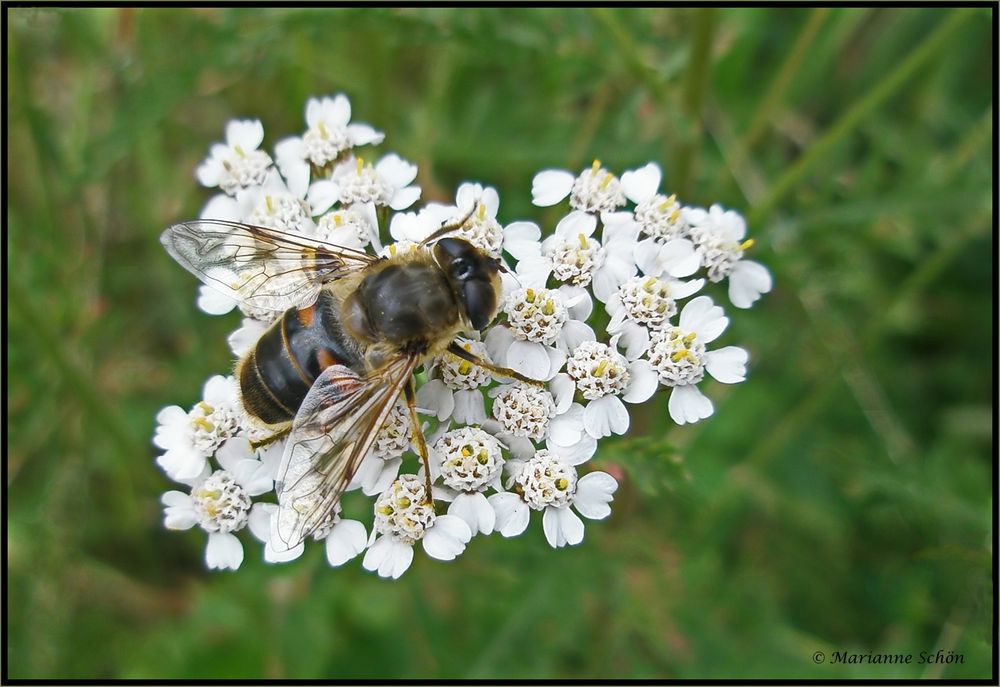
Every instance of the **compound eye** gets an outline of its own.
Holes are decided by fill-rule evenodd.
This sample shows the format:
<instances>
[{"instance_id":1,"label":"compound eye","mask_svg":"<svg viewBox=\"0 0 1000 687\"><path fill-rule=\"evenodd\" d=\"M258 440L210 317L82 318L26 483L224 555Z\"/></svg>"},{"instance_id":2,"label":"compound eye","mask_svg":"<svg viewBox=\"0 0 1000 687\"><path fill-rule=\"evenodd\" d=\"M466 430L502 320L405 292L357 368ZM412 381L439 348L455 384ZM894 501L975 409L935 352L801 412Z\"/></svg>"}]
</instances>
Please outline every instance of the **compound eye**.
<instances>
[{"instance_id":1,"label":"compound eye","mask_svg":"<svg viewBox=\"0 0 1000 687\"><path fill-rule=\"evenodd\" d=\"M470 280L463 286L463 293L467 314L472 325L477 331L481 331L492 319L495 313L497 305L496 293L490 283L482 280Z\"/></svg>"},{"instance_id":2,"label":"compound eye","mask_svg":"<svg viewBox=\"0 0 1000 687\"><path fill-rule=\"evenodd\" d=\"M456 258L452 264L452 272L455 279L459 281L464 281L470 279L472 276L475 268L472 262L465 258Z\"/></svg>"}]
</instances>

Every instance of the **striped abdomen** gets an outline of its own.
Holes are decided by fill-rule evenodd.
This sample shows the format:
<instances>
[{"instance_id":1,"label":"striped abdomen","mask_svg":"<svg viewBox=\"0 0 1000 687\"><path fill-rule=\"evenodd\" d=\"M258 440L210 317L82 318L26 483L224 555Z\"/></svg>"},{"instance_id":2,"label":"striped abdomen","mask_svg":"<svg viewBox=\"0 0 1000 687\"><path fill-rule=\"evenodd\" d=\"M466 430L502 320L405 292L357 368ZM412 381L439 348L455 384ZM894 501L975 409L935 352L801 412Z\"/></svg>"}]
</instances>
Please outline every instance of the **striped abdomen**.
<instances>
[{"instance_id":1,"label":"striped abdomen","mask_svg":"<svg viewBox=\"0 0 1000 687\"><path fill-rule=\"evenodd\" d=\"M242 360L237 369L244 406L248 412L268 424L278 424L292 420L314 381L326 367L337 363L356 369L360 361L352 346L346 343L335 312L336 306L330 294L322 291L315 304L305 309L290 308L262 335L247 357Z\"/></svg>"}]
</instances>

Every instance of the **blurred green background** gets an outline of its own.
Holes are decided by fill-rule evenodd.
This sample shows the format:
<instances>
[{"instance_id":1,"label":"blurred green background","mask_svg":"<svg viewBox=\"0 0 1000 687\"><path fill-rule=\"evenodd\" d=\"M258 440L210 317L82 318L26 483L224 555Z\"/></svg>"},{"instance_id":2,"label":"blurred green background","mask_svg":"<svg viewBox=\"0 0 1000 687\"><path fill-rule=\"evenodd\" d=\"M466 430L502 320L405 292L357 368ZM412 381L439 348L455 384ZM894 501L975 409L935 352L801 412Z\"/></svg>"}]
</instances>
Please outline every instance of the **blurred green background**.
<instances>
[{"instance_id":1,"label":"blurred green background","mask_svg":"<svg viewBox=\"0 0 1000 687\"><path fill-rule=\"evenodd\" d=\"M8 671L11 678L984 678L992 675L993 388L992 45L990 9L230 9L20 9L8 10L8 340L7 359ZM735 311L723 341L752 351L748 384L708 387L717 415L693 427L672 427L662 395L634 416L630 435L602 442L596 465L622 476L610 521L589 523L582 546L554 551L544 542L539 519L517 540L480 536L454 564L418 558L400 582L382 581L355 562L332 571L317 546L289 567L267 567L253 542L238 574L203 570L204 532L165 532L158 498L171 484L153 463L153 416L165 404L193 405L207 376L230 369L226 338L239 316L211 318L194 308L196 282L167 257L156 239L163 226L196 215L211 193L194 182L194 170L231 117L261 118L269 150L282 136L302 133L305 98L343 91L352 99L355 117L387 132L384 146L419 164L425 200L444 200L462 180L477 179L500 190L500 220L535 218L549 231L562 210L530 206L531 176L543 167L584 168L595 156L618 173L656 159L665 169L665 186L691 205L719 202L746 212L756 256L775 273L776 289L749 312ZM814 665L815 651L915 653L912 665ZM963 655L963 664L917 664L919 652L941 649Z\"/></svg>"}]
</instances>

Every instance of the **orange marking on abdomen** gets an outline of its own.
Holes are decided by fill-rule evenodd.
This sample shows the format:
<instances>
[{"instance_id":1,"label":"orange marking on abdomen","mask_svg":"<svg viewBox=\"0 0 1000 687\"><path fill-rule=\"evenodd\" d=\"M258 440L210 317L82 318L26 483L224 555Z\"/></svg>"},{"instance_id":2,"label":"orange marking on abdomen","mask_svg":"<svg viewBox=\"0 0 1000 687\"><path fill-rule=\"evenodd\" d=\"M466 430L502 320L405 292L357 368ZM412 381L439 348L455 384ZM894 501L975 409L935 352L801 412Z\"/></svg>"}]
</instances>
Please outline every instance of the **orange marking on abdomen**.
<instances>
[{"instance_id":1,"label":"orange marking on abdomen","mask_svg":"<svg viewBox=\"0 0 1000 687\"><path fill-rule=\"evenodd\" d=\"M333 365L342 364L328 349L321 349L316 352L316 358L321 371Z\"/></svg>"},{"instance_id":2,"label":"orange marking on abdomen","mask_svg":"<svg viewBox=\"0 0 1000 687\"><path fill-rule=\"evenodd\" d=\"M310 306L310 307L298 310L297 315L298 320L303 327L309 327L312 325L315 315L315 306Z\"/></svg>"}]
</instances>

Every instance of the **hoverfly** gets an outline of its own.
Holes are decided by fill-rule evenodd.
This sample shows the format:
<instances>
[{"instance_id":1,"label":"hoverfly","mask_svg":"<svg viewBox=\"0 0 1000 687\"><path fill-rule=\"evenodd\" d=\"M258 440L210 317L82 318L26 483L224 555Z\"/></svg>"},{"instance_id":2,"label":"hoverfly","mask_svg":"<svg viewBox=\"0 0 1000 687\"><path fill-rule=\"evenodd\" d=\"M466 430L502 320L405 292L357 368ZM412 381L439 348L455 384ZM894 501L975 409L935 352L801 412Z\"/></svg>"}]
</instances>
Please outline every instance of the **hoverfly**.
<instances>
[{"instance_id":1,"label":"hoverfly","mask_svg":"<svg viewBox=\"0 0 1000 687\"><path fill-rule=\"evenodd\" d=\"M415 447L425 466L428 501L432 497L427 447L416 415L414 373L425 361L442 354L457 356L501 376L541 385L515 371L492 365L461 348L454 340L462 331L481 330L494 319L500 304L502 263L463 239L445 236L461 227L465 219L437 230L414 248L383 257L278 230L231 221L202 219L172 225L161 234L161 243L176 261L206 284L248 305L273 310L286 309L236 365L235 373L245 411L273 431L272 439L288 435L275 486L279 507L272 523L272 547L290 549L329 520L401 393L406 399Z\"/></svg>"}]
</instances>

